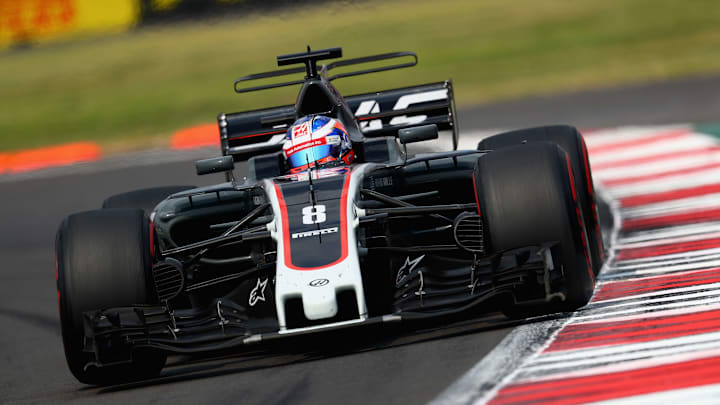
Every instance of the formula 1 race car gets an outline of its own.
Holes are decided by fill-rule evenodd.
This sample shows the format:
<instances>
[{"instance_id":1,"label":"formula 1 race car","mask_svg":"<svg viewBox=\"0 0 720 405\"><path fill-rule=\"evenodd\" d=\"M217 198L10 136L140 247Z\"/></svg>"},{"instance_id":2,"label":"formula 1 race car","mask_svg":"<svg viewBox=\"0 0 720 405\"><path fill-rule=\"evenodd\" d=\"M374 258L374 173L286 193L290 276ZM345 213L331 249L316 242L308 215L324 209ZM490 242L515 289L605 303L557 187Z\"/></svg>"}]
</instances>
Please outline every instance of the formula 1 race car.
<instances>
[{"instance_id":1,"label":"formula 1 race car","mask_svg":"<svg viewBox=\"0 0 720 405\"><path fill-rule=\"evenodd\" d=\"M399 323L500 311L513 318L573 310L589 302L604 255L587 152L582 136L571 126L546 126L503 133L481 140L476 150L459 150L452 81L441 82L343 97L331 83L336 79L417 65L417 56L407 51L318 64L321 60L341 58L341 48L310 51L277 57L278 65L305 65L239 78L234 89L241 93L289 85L301 85L296 104L218 116L222 156L196 162L197 174L224 173L228 182L206 187L170 186L134 191L109 197L101 209L68 216L62 223L56 237L57 283L64 347L69 368L79 381L90 384L110 384L159 375L169 353L195 353L226 349L300 335L386 323ZM438 138L439 130L452 136L453 151L408 155L406 144ZM242 87L246 82L305 73L303 80ZM331 76L332 69L366 63L375 67ZM247 161L246 177L240 182L233 175L235 162Z\"/></svg>"}]
</instances>

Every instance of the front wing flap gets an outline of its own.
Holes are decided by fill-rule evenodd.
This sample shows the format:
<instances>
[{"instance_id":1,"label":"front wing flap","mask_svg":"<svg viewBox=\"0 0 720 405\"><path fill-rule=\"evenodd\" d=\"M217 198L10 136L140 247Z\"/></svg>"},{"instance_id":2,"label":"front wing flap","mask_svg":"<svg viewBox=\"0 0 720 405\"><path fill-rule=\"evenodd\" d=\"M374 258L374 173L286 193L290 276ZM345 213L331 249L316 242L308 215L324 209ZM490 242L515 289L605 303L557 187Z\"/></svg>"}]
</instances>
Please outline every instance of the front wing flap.
<instances>
[{"instance_id":1,"label":"front wing flap","mask_svg":"<svg viewBox=\"0 0 720 405\"><path fill-rule=\"evenodd\" d=\"M248 318L243 306L226 299L217 299L204 309L173 310L166 305L140 305L84 312L85 351L93 355L92 364L100 366L131 361L134 348L150 347L174 353L195 353L226 349L298 335L386 323L409 322L459 314L481 306L489 300L502 294L512 294L515 287L527 282L529 277L545 283L546 295L535 300L543 301L555 298L562 290L562 275L548 263L544 252L555 249L556 243L517 249L484 258L463 274L456 274L427 271L410 274L395 293L394 313L380 316L286 330L280 329L276 318Z\"/></svg>"}]
</instances>

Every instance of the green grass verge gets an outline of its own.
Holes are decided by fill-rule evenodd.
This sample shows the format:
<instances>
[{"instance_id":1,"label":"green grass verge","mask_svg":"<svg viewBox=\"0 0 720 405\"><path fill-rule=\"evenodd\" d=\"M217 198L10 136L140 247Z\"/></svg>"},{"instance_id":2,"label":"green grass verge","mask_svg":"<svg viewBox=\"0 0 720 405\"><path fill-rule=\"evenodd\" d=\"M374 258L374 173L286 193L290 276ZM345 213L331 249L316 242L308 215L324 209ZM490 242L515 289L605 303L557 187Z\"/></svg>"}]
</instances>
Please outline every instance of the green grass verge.
<instances>
[{"instance_id":1,"label":"green grass verge","mask_svg":"<svg viewBox=\"0 0 720 405\"><path fill-rule=\"evenodd\" d=\"M0 54L0 150L37 146L75 140L94 140L121 148L144 146L185 126L213 121L217 113L293 102L297 88L238 95L232 91L232 80L245 74L274 69L275 55L300 51L309 43L315 48L342 46L347 57L408 49L419 53L420 63L416 68L339 80L336 85L345 94L454 78L459 105L540 93L594 87L720 71L720 4L715 0L543 0L401 0L339 3L302 10L290 10L265 16L258 15L200 23L187 23L161 28L141 29L121 35Z\"/></svg>"}]
</instances>

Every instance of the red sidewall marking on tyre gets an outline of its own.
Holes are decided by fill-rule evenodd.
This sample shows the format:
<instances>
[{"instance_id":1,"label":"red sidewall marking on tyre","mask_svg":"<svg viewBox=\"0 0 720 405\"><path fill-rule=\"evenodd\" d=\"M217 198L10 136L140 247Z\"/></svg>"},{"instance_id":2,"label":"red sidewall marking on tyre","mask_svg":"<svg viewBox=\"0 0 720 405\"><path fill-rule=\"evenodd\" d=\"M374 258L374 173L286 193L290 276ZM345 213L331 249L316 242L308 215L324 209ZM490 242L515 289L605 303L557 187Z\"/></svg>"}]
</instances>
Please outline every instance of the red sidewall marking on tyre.
<instances>
[{"instance_id":1,"label":"red sidewall marking on tyre","mask_svg":"<svg viewBox=\"0 0 720 405\"><path fill-rule=\"evenodd\" d=\"M474 172L473 172L472 176L473 190L474 192L477 209L478 215L482 216L480 207L478 194L477 191L476 178Z\"/></svg>"},{"instance_id":2,"label":"red sidewall marking on tyre","mask_svg":"<svg viewBox=\"0 0 720 405\"><path fill-rule=\"evenodd\" d=\"M600 230L599 221L595 199L595 195L592 178L591 177L591 172L588 155L588 150L584 140L581 137L581 146L583 158L583 162L585 169L586 181L591 204L591 213L585 215L591 215L594 219L594 230L586 230L586 232L595 232L598 245L598 250L600 257L600 262L604 261L605 257L602 235Z\"/></svg>"},{"instance_id":3,"label":"red sidewall marking on tyre","mask_svg":"<svg viewBox=\"0 0 720 405\"><path fill-rule=\"evenodd\" d=\"M578 202L571 162L568 154L566 152L565 154L568 171L569 180L571 187L573 200L575 208L577 221L579 226L579 229L581 233L580 238L582 242L583 250L587 265L587 270L591 280L595 283L595 276L593 271L592 264L589 254L589 248L586 236L582 231L585 229L580 208Z\"/></svg>"}]
</instances>

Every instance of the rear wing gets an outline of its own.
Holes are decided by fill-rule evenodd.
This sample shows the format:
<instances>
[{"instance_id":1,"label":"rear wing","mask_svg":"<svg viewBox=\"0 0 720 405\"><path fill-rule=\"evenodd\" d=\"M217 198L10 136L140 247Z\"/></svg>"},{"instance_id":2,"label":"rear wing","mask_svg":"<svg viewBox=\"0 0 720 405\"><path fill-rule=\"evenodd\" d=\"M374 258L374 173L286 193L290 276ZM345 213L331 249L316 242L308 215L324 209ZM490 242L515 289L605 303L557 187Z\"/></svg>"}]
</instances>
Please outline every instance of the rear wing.
<instances>
[{"instance_id":1,"label":"rear wing","mask_svg":"<svg viewBox=\"0 0 720 405\"><path fill-rule=\"evenodd\" d=\"M345 99L354 115L365 137L396 136L399 129L421 125L436 124L439 130L448 130L453 131L453 146L457 149L457 128L452 81L448 81L350 96Z\"/></svg>"},{"instance_id":2,"label":"rear wing","mask_svg":"<svg viewBox=\"0 0 720 405\"><path fill-rule=\"evenodd\" d=\"M428 124L436 124L440 130L452 130L453 150L457 149L458 135L452 81L448 81L349 96L344 99L353 113L365 137L397 136L399 129ZM287 129L297 119L294 105L285 106L219 115L218 120L223 155L232 155L236 161L246 160L253 156L281 151Z\"/></svg>"}]
</instances>

